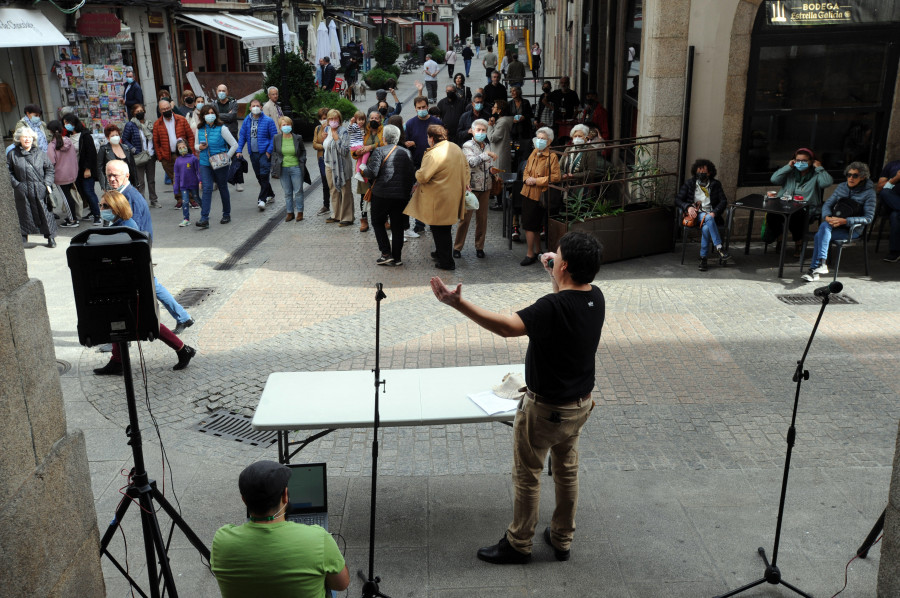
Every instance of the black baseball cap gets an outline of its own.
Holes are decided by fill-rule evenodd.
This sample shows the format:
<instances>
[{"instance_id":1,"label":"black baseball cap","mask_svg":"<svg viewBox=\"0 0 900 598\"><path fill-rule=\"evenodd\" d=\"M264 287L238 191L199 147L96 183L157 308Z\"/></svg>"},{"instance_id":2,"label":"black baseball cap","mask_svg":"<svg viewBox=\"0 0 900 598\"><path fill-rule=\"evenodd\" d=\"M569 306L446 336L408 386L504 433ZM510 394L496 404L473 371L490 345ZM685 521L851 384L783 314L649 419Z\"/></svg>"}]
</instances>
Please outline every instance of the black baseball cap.
<instances>
[{"instance_id":1,"label":"black baseball cap","mask_svg":"<svg viewBox=\"0 0 900 598\"><path fill-rule=\"evenodd\" d=\"M239 489L242 496L250 502L261 502L283 492L292 473L291 469L280 463L265 460L256 462L245 468L239 476Z\"/></svg>"}]
</instances>

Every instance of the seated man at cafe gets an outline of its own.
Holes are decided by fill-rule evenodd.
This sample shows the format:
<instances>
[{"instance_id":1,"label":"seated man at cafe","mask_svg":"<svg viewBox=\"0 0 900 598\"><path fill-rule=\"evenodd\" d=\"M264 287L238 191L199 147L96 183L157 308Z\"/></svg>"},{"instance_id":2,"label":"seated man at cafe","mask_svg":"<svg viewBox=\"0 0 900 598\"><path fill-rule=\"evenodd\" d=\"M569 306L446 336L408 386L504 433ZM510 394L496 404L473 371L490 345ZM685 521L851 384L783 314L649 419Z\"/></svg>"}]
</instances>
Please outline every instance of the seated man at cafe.
<instances>
[{"instance_id":1,"label":"seated man at cafe","mask_svg":"<svg viewBox=\"0 0 900 598\"><path fill-rule=\"evenodd\" d=\"M881 176L875 186L875 190L881 199L883 213L888 214L890 225L890 237L889 254L883 261L894 263L900 261L900 186L900 160L895 160L887 164L882 171Z\"/></svg>"}]
</instances>

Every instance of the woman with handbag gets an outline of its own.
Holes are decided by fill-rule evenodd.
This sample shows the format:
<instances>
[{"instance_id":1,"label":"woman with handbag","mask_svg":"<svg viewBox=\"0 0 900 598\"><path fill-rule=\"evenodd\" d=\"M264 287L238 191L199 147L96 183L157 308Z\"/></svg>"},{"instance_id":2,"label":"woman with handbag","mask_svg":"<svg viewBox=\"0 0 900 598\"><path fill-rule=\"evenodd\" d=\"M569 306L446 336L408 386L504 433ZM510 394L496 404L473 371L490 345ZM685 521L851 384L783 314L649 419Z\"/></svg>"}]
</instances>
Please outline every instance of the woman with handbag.
<instances>
[{"instance_id":1,"label":"woman with handbag","mask_svg":"<svg viewBox=\"0 0 900 598\"><path fill-rule=\"evenodd\" d=\"M278 124L281 134L273 137L273 149L270 168L270 176L274 179L280 179L286 205L286 223L295 219L298 223L304 219L304 178L308 179L309 175L306 169L306 152L304 143L301 135L293 132L293 120L286 116L278 117Z\"/></svg>"},{"instance_id":2,"label":"woman with handbag","mask_svg":"<svg viewBox=\"0 0 900 598\"><path fill-rule=\"evenodd\" d=\"M36 146L35 141L37 134L31 128L23 127L16 130L14 137L14 147L7 153L7 160L23 242L27 244L27 235L32 234L43 234L47 241L47 247L52 248L56 247L55 237L58 229L53 213L48 209L50 186L54 184L54 168L47 155Z\"/></svg>"},{"instance_id":3,"label":"woman with handbag","mask_svg":"<svg viewBox=\"0 0 900 598\"><path fill-rule=\"evenodd\" d=\"M406 216L402 213L408 202L415 179L415 169L409 150L399 146L401 132L399 128L390 124L383 127L383 138L384 144L373 151L366 165L361 172L371 183L369 194L372 224L381 256L375 261L377 265L392 266L401 266ZM388 241L386 226L387 219L390 218L392 242Z\"/></svg>"},{"instance_id":4,"label":"woman with handbag","mask_svg":"<svg viewBox=\"0 0 900 598\"><path fill-rule=\"evenodd\" d=\"M698 159L693 164L690 171L692 176L683 185L674 200L676 206L680 207L685 217L682 223L685 226L695 226L701 228L701 243L699 271L708 271L708 262L707 258L710 246L713 245L719 256L719 265L725 265L732 257L724 250L718 228L724 221L723 214L727 207L727 199L721 184L716 178L717 171L715 166L710 160Z\"/></svg>"},{"instance_id":5,"label":"woman with handbag","mask_svg":"<svg viewBox=\"0 0 900 598\"><path fill-rule=\"evenodd\" d=\"M353 224L354 216L354 202L352 190L353 163L350 153L350 141L348 127L342 125L342 116L339 110L331 109L327 114L327 125L325 129L325 138L323 142L324 160L327 179L331 193L331 217L326 219L326 223L338 223L340 227L345 227Z\"/></svg>"},{"instance_id":6,"label":"woman with handbag","mask_svg":"<svg viewBox=\"0 0 900 598\"><path fill-rule=\"evenodd\" d=\"M550 182L557 183L562 179L558 157L550 152L549 147L554 138L553 130L548 127L541 127L532 141L534 149L528 159L523 174L523 185L520 194L522 198L522 227L526 230L527 254L519 265L526 266L536 263L541 252L541 239L540 234L547 215L546 198L541 201L548 191Z\"/></svg>"},{"instance_id":7,"label":"woman with handbag","mask_svg":"<svg viewBox=\"0 0 900 598\"><path fill-rule=\"evenodd\" d=\"M198 126L195 145L199 157L202 188L200 220L195 225L201 228L209 228L209 216L214 185L217 185L221 199L223 211L220 224L230 223L230 193L228 187L228 174L232 156L236 153L238 145L230 131L219 118L214 105L206 104L200 111L201 121Z\"/></svg>"},{"instance_id":8,"label":"woman with handbag","mask_svg":"<svg viewBox=\"0 0 900 598\"><path fill-rule=\"evenodd\" d=\"M152 124L148 124L145 119L146 110L142 104L138 103L132 107L132 119L125 124L122 134L123 140L133 148L137 178L130 181L153 207L160 207L155 186L155 154L153 146ZM182 206L176 205L176 209Z\"/></svg>"},{"instance_id":9,"label":"woman with handbag","mask_svg":"<svg viewBox=\"0 0 900 598\"><path fill-rule=\"evenodd\" d=\"M134 159L134 148L123 141L118 126L114 124L108 124L103 131L108 141L108 143L100 147L98 151L97 170L97 178L101 184L101 188L105 190L109 190L106 174L106 165L109 161L118 160L125 161L128 166L129 172L129 180L133 180L137 181L137 168ZM153 207L162 207L158 203Z\"/></svg>"},{"instance_id":10,"label":"woman with handbag","mask_svg":"<svg viewBox=\"0 0 900 598\"><path fill-rule=\"evenodd\" d=\"M488 202L493 180L491 172L492 166L498 155L492 151L491 145L487 140L488 122L483 119L476 119L472 124L471 131L473 138L463 144L462 149L470 169L470 175L469 188L478 200L479 206L476 210L467 210L462 222L458 225L454 244L453 255L455 259L461 258L461 251L465 243L468 229L474 212L476 221L475 234L476 258L485 258L484 248L486 236L488 209Z\"/></svg>"},{"instance_id":11,"label":"woman with handbag","mask_svg":"<svg viewBox=\"0 0 900 598\"><path fill-rule=\"evenodd\" d=\"M99 208L99 200L95 191L96 178L94 177L97 161L97 153L94 141L89 131L75 114L70 112L65 114L62 119L68 134L77 145L78 151L78 175L76 179L76 185L82 197L82 201L88 203L83 207L89 207L94 226L102 226Z\"/></svg>"}]
</instances>

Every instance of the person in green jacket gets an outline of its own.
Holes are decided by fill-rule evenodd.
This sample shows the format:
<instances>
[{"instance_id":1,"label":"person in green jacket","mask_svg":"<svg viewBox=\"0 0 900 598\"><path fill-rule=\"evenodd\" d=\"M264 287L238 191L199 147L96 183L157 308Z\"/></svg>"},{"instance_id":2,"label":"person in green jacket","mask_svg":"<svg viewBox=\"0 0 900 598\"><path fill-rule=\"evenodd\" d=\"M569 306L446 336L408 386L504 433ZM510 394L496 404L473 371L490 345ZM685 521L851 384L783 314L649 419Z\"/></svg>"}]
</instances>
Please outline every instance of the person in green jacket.
<instances>
[{"instance_id":1,"label":"person in green jacket","mask_svg":"<svg viewBox=\"0 0 900 598\"><path fill-rule=\"evenodd\" d=\"M805 209L794 213L789 219L788 226L795 244L794 257L799 257L804 234L804 227L808 226L807 210L811 219L821 213L824 189L833 184L833 178L825 169L812 150L807 148L800 148L795 151L791 160L772 175L771 182L781 186L777 197L790 196L802 196L808 202ZM765 223L765 232L762 240L768 244L778 240L780 243L783 232L784 220L781 216L768 214Z\"/></svg>"}]
</instances>

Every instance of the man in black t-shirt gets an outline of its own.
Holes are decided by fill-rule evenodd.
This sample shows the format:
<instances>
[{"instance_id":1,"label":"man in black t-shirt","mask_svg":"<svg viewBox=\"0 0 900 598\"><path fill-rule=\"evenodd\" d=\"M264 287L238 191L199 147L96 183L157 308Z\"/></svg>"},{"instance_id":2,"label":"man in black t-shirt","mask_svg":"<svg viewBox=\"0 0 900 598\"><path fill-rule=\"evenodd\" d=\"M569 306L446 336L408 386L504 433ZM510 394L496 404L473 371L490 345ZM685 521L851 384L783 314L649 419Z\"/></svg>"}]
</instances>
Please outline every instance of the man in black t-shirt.
<instances>
[{"instance_id":1,"label":"man in black t-shirt","mask_svg":"<svg viewBox=\"0 0 900 598\"><path fill-rule=\"evenodd\" d=\"M521 401L515 418L513 476L515 493L513 520L499 544L479 549L478 559L497 564L523 564L530 561L534 534L538 519L541 474L548 451L552 453L553 475L556 491L556 505L550 525L543 532L544 541L552 547L557 560L567 560L570 555L578 490L578 458L577 445L580 432L593 407L590 395L595 383L595 357L605 316L605 302L602 292L592 283L601 263L601 246L592 236L578 232L569 232L560 240L558 253L544 253L540 259L551 276L554 292L515 314L507 315L491 312L461 298L461 284L451 291L438 276L431 279L432 289L438 300L452 307L482 327L503 337L529 336L525 363L526 395Z\"/></svg>"}]
</instances>

